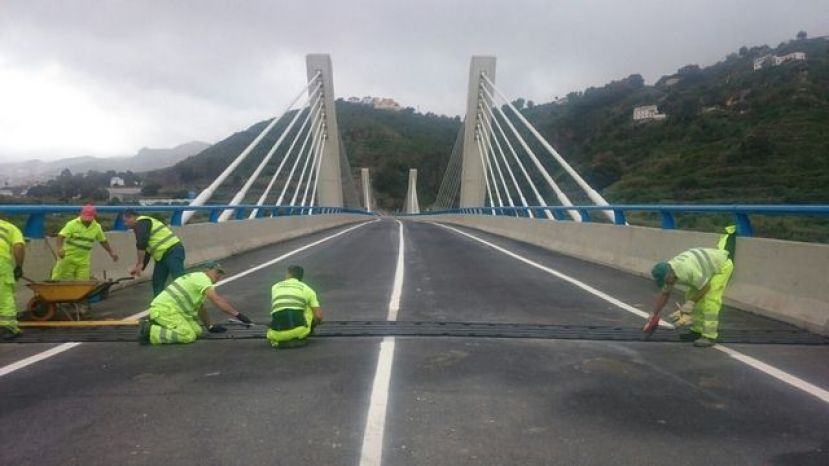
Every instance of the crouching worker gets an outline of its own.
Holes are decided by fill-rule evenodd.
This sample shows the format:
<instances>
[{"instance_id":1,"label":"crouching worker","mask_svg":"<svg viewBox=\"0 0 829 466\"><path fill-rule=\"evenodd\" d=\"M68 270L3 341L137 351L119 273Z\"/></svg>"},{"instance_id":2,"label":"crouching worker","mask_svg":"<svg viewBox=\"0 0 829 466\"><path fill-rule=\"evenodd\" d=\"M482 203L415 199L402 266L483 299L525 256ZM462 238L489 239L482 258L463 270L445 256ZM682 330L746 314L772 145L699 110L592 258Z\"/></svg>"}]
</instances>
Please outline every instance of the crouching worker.
<instances>
[{"instance_id":1,"label":"crouching worker","mask_svg":"<svg viewBox=\"0 0 829 466\"><path fill-rule=\"evenodd\" d=\"M272 304L270 328L267 333L267 338L273 348L287 348L304 346L307 342L307 338L322 321L322 311L315 291L306 284L302 282L304 271L300 266L293 265L288 267L286 279L275 284L272 288Z\"/></svg>"},{"instance_id":2,"label":"crouching worker","mask_svg":"<svg viewBox=\"0 0 829 466\"><path fill-rule=\"evenodd\" d=\"M688 287L685 297L686 301L671 317L676 326L680 327L691 324L690 332L680 335L681 340L694 342L695 347L709 347L714 345L718 336L719 316L725 290L733 271L732 254L727 250L708 248L694 248L680 254L666 262L657 263L652 270L652 276L661 290L654 308L654 313L659 313L669 300L674 285L678 283Z\"/></svg>"},{"instance_id":3,"label":"crouching worker","mask_svg":"<svg viewBox=\"0 0 829 466\"><path fill-rule=\"evenodd\" d=\"M221 333L226 331L225 327L212 323L204 305L204 298L208 299L222 311L246 323L251 323L249 318L237 310L224 298L215 291L214 284L224 275L224 271L218 263L212 261L205 263L205 271L185 274L170 283L150 304L149 319L141 321L139 327L139 343L157 345L166 344L184 344L194 342L202 333L202 324L212 333Z\"/></svg>"}]
</instances>

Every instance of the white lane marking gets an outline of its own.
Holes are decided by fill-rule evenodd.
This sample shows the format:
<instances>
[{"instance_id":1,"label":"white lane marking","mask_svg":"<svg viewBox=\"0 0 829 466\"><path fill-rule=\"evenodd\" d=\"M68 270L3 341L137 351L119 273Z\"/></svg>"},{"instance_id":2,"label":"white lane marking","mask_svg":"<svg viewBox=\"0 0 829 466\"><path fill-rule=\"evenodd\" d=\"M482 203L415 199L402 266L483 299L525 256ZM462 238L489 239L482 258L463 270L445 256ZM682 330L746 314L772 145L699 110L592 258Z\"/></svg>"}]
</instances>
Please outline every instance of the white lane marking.
<instances>
[{"instance_id":1,"label":"white lane marking","mask_svg":"<svg viewBox=\"0 0 829 466\"><path fill-rule=\"evenodd\" d=\"M395 345L396 341L395 337L385 337L380 345L380 349L370 397L368 414L362 443L360 463L361 466L381 466L382 459L385 425ZM399 226L399 238L398 255L392 291L389 304L388 320L392 321L396 320L399 309L402 292L404 272L404 224L398 220Z\"/></svg>"},{"instance_id":2,"label":"white lane marking","mask_svg":"<svg viewBox=\"0 0 829 466\"><path fill-rule=\"evenodd\" d=\"M438 223L433 223L439 226L450 230L474 240L538 269L548 273L579 288L590 293L599 298L608 302L621 309L643 318L647 319L651 316L646 312L627 304L585 283L558 271L540 264L492 243L465 232L449 226ZM675 328L674 325L660 319L660 326L671 329Z\"/></svg>"},{"instance_id":3,"label":"white lane marking","mask_svg":"<svg viewBox=\"0 0 829 466\"><path fill-rule=\"evenodd\" d=\"M738 351L720 344L718 344L713 347L722 352L743 363L794 387L816 397L824 402L829 403L829 391L828 391L806 381L784 371ZM507 250L472 235L448 226L437 223L435 224L451 230L487 245L521 261L538 268L547 271L568 281L586 289L591 287L584 285L586 288L578 285L578 281L533 262ZM599 291L604 296L596 295L603 298L607 297L624 305L623 309L629 308L641 312L637 309L631 307Z\"/></svg>"},{"instance_id":4,"label":"white lane marking","mask_svg":"<svg viewBox=\"0 0 829 466\"><path fill-rule=\"evenodd\" d=\"M380 345L380 350L370 398L368 413L361 451L360 466L380 466L382 462L382 457L386 415L394 352L396 342L395 337L385 337Z\"/></svg>"},{"instance_id":5,"label":"white lane marking","mask_svg":"<svg viewBox=\"0 0 829 466\"><path fill-rule=\"evenodd\" d=\"M784 371L738 351L722 345L716 344L714 348L743 363L813 396L828 404L829 402L829 391L828 391Z\"/></svg>"},{"instance_id":6,"label":"white lane marking","mask_svg":"<svg viewBox=\"0 0 829 466\"><path fill-rule=\"evenodd\" d=\"M379 221L379 219L368 222L364 222L293 250L276 258L235 275L229 277L216 285L219 286L247 275L291 256L361 227ZM2 376L22 368L73 348L82 344L79 342L64 343L56 347L0 368L0 376ZM127 317L122 320L133 320L146 316L150 311L146 310Z\"/></svg>"},{"instance_id":7,"label":"white lane marking","mask_svg":"<svg viewBox=\"0 0 829 466\"><path fill-rule=\"evenodd\" d=\"M398 254L392 293L390 298L388 314L387 320L395 321L399 310L402 292L402 287L404 275L404 230L403 223L398 220L399 226L399 241Z\"/></svg>"},{"instance_id":8,"label":"white lane marking","mask_svg":"<svg viewBox=\"0 0 829 466\"><path fill-rule=\"evenodd\" d=\"M82 343L74 342L67 343L64 343L45 351L41 352L0 368L0 377L4 376L35 363L66 351L80 345Z\"/></svg>"},{"instance_id":9,"label":"white lane marking","mask_svg":"<svg viewBox=\"0 0 829 466\"><path fill-rule=\"evenodd\" d=\"M362 227L379 221L379 219L368 222L364 222L318 240L295 249L275 258L252 267L248 269L226 278L215 284L215 287L222 286L277 263L300 252L304 251L335 238ZM126 319L138 319L144 317L148 314L149 310L145 310L127 317Z\"/></svg>"}]
</instances>

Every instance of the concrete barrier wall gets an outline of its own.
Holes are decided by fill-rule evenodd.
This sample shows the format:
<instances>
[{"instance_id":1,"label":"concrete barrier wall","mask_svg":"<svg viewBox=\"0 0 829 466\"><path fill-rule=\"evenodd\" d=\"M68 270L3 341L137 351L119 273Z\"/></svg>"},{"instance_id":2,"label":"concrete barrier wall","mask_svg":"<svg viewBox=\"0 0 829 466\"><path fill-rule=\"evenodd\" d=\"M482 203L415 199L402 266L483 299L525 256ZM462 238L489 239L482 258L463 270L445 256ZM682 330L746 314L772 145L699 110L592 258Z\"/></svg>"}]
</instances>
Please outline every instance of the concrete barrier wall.
<instances>
[{"instance_id":1,"label":"concrete barrier wall","mask_svg":"<svg viewBox=\"0 0 829 466\"><path fill-rule=\"evenodd\" d=\"M778 320L787 322L820 334L829 335L829 245L744 237L738 238L735 271L726 294L726 301L729 305ZM591 223L555 222L545 220L477 215L442 215L416 218L425 221L438 221L465 226L539 246L551 250L639 275L649 277L651 268L655 262L668 259L692 247L715 246L719 236L715 234Z\"/></svg>"},{"instance_id":2,"label":"concrete barrier wall","mask_svg":"<svg viewBox=\"0 0 829 466\"><path fill-rule=\"evenodd\" d=\"M173 228L184 244L186 252L186 265L191 266L208 260L224 258L260 247L346 224L372 220L364 215L341 214L343 215L291 216L225 222L220 224L202 223ZM93 249L92 274L99 279L103 277L116 278L127 276L136 259L135 238L133 232L106 232L110 245L120 257L119 263L114 263L100 245ZM52 250L56 250L54 237L42 240L33 240L27 243L24 270L26 276L34 280L48 279L55 261ZM32 294L22 279L18 284L17 300L19 309L23 309ZM140 279L126 284L131 284L148 279L152 273L152 260Z\"/></svg>"}]
</instances>

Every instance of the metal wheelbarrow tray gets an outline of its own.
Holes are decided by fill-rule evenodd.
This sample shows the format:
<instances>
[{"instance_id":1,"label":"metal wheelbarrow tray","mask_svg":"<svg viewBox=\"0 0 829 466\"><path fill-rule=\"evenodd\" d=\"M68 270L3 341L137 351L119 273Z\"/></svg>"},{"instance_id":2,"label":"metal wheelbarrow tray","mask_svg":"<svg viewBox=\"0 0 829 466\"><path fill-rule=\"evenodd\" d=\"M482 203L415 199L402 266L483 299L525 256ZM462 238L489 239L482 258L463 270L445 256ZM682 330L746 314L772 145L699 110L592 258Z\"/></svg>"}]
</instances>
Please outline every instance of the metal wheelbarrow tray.
<instances>
[{"instance_id":1,"label":"metal wheelbarrow tray","mask_svg":"<svg viewBox=\"0 0 829 466\"><path fill-rule=\"evenodd\" d=\"M59 281L50 280L38 282L32 282L26 285L35 293L27 305L27 309L30 313L33 320L45 321L54 318L59 304L71 304L74 308L74 316L64 309L60 309L69 320L80 320L81 312L81 304L92 298L99 297L104 300L108 295L109 290L112 286L122 281L134 279L131 277L124 277L116 280L99 281L95 280Z\"/></svg>"}]
</instances>

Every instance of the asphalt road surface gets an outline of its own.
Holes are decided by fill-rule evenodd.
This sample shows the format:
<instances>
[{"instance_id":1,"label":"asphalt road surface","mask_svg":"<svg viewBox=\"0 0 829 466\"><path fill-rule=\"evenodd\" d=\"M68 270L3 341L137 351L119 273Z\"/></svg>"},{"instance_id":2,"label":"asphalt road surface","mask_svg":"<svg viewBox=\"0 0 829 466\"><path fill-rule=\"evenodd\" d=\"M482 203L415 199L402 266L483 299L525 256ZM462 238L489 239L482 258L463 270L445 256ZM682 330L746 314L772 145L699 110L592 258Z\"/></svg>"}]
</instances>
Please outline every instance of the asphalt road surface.
<instances>
[{"instance_id":1,"label":"asphalt road surface","mask_svg":"<svg viewBox=\"0 0 829 466\"><path fill-rule=\"evenodd\" d=\"M829 347L825 345L717 345L721 348L697 349L687 343L623 342L581 340L379 336L375 337L317 337L306 348L274 351L261 339L200 341L186 346L144 347L134 343L82 343L78 345L23 343L0 345L0 465L206 464L471 465L673 464L678 465L829 464ZM409 221L402 222L403 260L399 262L400 223L388 218L358 227L254 272L251 268L350 227L341 227L222 260L232 279L216 288L242 311L259 321L267 321L270 288L293 262L306 267L306 281L318 290L327 321L374 321L473 322L641 327L644 318L603 298L601 294L646 311L657 290L650 281L477 231ZM96 318L124 318L143 311L151 295L147 284L122 290L93 308ZM787 329L784 324L727 308L723 312L723 334L731 330ZM478 241L489 242L569 278L565 280Z\"/></svg>"}]
</instances>

